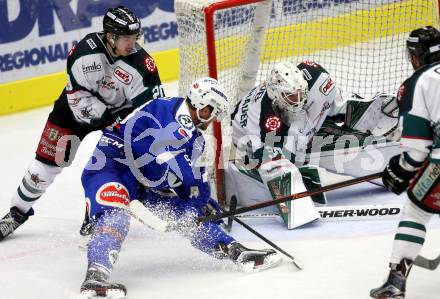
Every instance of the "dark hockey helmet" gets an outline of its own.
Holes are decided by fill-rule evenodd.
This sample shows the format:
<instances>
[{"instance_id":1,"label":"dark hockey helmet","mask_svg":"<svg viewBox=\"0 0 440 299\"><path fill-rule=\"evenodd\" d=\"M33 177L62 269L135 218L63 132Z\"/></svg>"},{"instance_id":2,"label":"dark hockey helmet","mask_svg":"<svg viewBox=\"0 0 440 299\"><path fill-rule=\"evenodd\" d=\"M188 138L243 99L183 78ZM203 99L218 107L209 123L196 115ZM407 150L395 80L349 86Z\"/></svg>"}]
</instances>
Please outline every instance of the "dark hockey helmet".
<instances>
[{"instance_id":1,"label":"dark hockey helmet","mask_svg":"<svg viewBox=\"0 0 440 299\"><path fill-rule=\"evenodd\" d=\"M412 56L416 56L423 65L431 63L438 60L440 52L440 32L435 28L431 26L426 26L414 30L411 32L406 42L406 46L410 60Z\"/></svg>"},{"instance_id":2,"label":"dark hockey helmet","mask_svg":"<svg viewBox=\"0 0 440 299\"><path fill-rule=\"evenodd\" d=\"M130 35L134 34L141 35L141 25L140 21L134 13L128 8L123 6L118 7L109 9L104 17L103 22L103 28L105 32L109 32L118 35Z\"/></svg>"}]
</instances>

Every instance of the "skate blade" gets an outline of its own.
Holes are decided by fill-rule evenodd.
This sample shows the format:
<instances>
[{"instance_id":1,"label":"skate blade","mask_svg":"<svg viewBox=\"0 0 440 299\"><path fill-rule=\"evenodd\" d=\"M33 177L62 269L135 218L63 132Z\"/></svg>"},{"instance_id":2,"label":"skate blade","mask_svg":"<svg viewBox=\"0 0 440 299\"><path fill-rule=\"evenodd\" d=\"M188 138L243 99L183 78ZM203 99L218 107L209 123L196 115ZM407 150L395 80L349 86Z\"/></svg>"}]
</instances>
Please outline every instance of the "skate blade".
<instances>
[{"instance_id":1,"label":"skate blade","mask_svg":"<svg viewBox=\"0 0 440 299\"><path fill-rule=\"evenodd\" d=\"M263 271L272 268L276 267L282 263L283 260L284 259L277 254L275 254L265 258L264 263L260 265L255 266L254 263L249 263L243 264L239 266L240 270L247 273L253 273Z\"/></svg>"},{"instance_id":2,"label":"skate blade","mask_svg":"<svg viewBox=\"0 0 440 299\"><path fill-rule=\"evenodd\" d=\"M81 291L81 294L82 298L87 299L92 299L96 298L105 299L119 299L126 298L126 295L122 290L110 289L106 291L106 296L98 296L95 290L87 290Z\"/></svg>"}]
</instances>

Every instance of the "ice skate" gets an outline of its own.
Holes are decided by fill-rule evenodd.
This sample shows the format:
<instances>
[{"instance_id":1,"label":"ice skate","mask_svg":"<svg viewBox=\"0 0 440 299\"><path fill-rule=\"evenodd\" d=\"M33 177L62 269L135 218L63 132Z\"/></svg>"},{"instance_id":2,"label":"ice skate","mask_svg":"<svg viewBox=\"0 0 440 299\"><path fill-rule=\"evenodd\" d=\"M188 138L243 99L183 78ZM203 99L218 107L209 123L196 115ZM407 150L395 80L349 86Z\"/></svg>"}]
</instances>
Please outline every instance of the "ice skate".
<instances>
[{"instance_id":1,"label":"ice skate","mask_svg":"<svg viewBox=\"0 0 440 299\"><path fill-rule=\"evenodd\" d=\"M13 233L16 229L26 221L28 220L29 216L33 216L34 212L32 208L26 213L21 212L17 207L12 207L9 213L4 216L0 221L0 241L1 241L6 237Z\"/></svg>"},{"instance_id":2,"label":"ice skate","mask_svg":"<svg viewBox=\"0 0 440 299\"><path fill-rule=\"evenodd\" d=\"M387 279L383 285L370 291L370 296L373 298L383 299L394 298L402 299L405 298L406 280L412 265L412 261L407 259L403 259L399 264L392 264L391 269L389 275Z\"/></svg>"},{"instance_id":3,"label":"ice skate","mask_svg":"<svg viewBox=\"0 0 440 299\"><path fill-rule=\"evenodd\" d=\"M281 263L282 259L276 251L272 249L265 249L259 250L246 248L241 243L235 242L227 246L227 252L230 259L235 262L240 270L244 272L255 272L275 267Z\"/></svg>"},{"instance_id":4,"label":"ice skate","mask_svg":"<svg viewBox=\"0 0 440 299\"><path fill-rule=\"evenodd\" d=\"M114 299L125 298L127 291L125 286L121 284L108 282L108 275L98 270L94 270L88 269L85 280L82 285L80 291L81 295L85 298L105 298Z\"/></svg>"}]
</instances>

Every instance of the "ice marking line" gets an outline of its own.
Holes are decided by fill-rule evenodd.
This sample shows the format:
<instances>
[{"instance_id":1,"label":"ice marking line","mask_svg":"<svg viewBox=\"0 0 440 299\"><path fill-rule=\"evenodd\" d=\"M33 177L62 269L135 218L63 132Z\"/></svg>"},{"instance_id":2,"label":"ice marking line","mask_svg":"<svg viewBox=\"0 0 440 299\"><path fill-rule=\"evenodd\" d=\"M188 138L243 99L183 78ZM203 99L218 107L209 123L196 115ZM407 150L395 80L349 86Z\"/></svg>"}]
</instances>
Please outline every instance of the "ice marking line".
<instances>
[{"instance_id":1,"label":"ice marking line","mask_svg":"<svg viewBox=\"0 0 440 299\"><path fill-rule=\"evenodd\" d=\"M37 255L40 253L45 253L74 245L78 244L78 241L72 242L74 241L66 243L65 243L52 246L42 247L31 250L21 252L10 255L2 256L0 258L0 262L17 259L32 256Z\"/></svg>"}]
</instances>

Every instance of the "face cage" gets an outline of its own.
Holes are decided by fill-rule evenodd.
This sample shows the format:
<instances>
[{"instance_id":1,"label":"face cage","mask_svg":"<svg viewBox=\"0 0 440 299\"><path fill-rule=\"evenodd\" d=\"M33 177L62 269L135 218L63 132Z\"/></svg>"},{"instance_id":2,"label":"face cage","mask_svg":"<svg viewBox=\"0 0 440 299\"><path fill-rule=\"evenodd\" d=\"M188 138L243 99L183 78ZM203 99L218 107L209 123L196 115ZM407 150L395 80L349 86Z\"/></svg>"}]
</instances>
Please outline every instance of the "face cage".
<instances>
[{"instance_id":1,"label":"face cage","mask_svg":"<svg viewBox=\"0 0 440 299\"><path fill-rule=\"evenodd\" d=\"M280 95L280 104L277 104L280 108L292 113L296 113L302 110L304 106L307 99L308 92L304 90L298 90L295 92L291 93L287 93L281 92ZM288 98L293 95L298 95L297 102L293 102Z\"/></svg>"},{"instance_id":2,"label":"face cage","mask_svg":"<svg viewBox=\"0 0 440 299\"><path fill-rule=\"evenodd\" d=\"M199 108L196 110L198 119L202 123L207 123L215 119L216 121L221 122L227 114L227 111L219 112L217 108L213 108L213 109L209 118L207 119L200 118L199 111L204 108L203 106L203 108Z\"/></svg>"}]
</instances>

